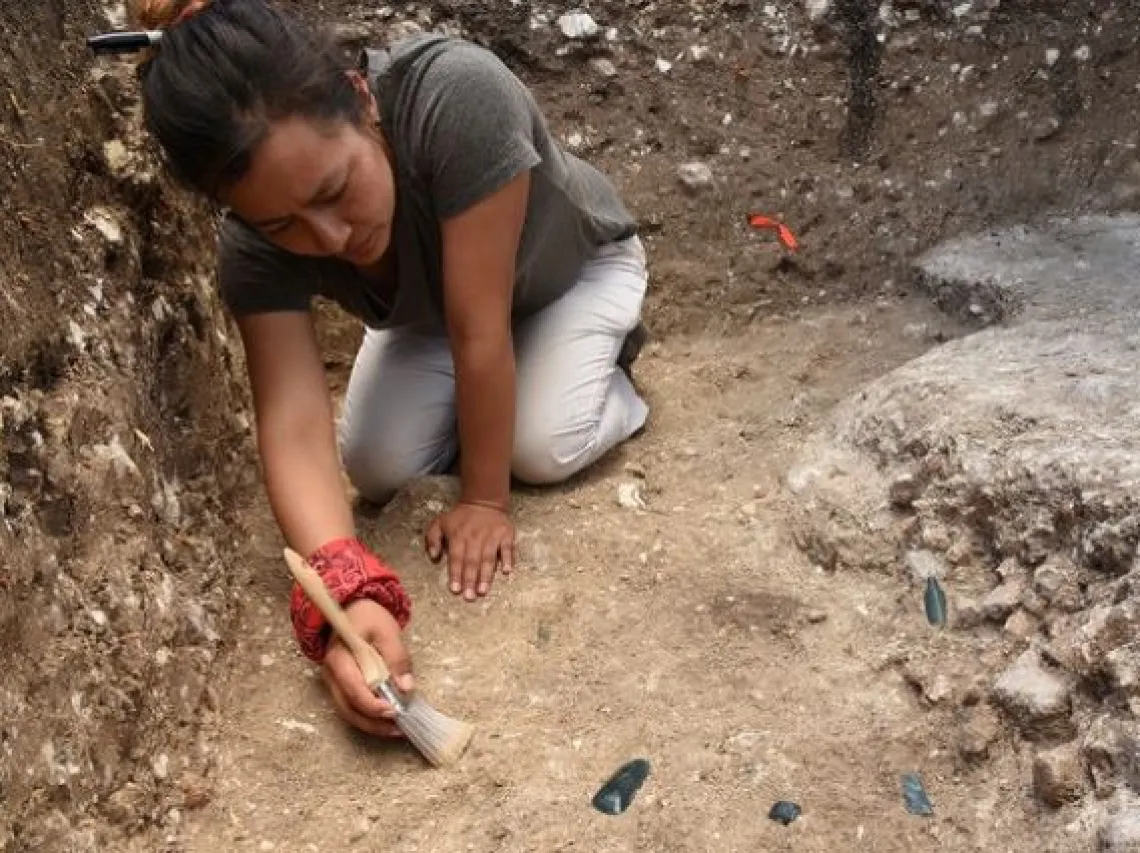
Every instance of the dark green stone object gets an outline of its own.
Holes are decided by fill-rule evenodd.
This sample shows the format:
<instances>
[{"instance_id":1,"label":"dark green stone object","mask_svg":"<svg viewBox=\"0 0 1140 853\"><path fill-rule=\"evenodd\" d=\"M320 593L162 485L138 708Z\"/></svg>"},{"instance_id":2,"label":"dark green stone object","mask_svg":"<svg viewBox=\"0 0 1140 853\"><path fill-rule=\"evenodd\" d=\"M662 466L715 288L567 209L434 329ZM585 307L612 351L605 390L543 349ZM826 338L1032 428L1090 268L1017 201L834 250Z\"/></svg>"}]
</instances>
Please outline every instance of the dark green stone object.
<instances>
[{"instance_id":1,"label":"dark green stone object","mask_svg":"<svg viewBox=\"0 0 1140 853\"><path fill-rule=\"evenodd\" d=\"M945 625L947 620L947 602L945 594L938 581L933 575L927 578L924 600L926 616L931 624L940 627Z\"/></svg>"},{"instance_id":2,"label":"dark green stone object","mask_svg":"<svg viewBox=\"0 0 1140 853\"><path fill-rule=\"evenodd\" d=\"M933 815L933 807L917 773L908 773L902 777L902 789L905 806L908 812L915 815L926 816Z\"/></svg>"},{"instance_id":3,"label":"dark green stone object","mask_svg":"<svg viewBox=\"0 0 1140 853\"><path fill-rule=\"evenodd\" d=\"M598 791L592 799L593 806L600 812L610 815L620 815L628 809L638 791L650 773L650 763L643 759L635 759L622 766Z\"/></svg>"},{"instance_id":4,"label":"dark green stone object","mask_svg":"<svg viewBox=\"0 0 1140 853\"><path fill-rule=\"evenodd\" d=\"M787 801L781 801L775 803L770 810L768 817L772 820L787 826L799 817L801 813L801 809L799 805L793 802Z\"/></svg>"}]
</instances>

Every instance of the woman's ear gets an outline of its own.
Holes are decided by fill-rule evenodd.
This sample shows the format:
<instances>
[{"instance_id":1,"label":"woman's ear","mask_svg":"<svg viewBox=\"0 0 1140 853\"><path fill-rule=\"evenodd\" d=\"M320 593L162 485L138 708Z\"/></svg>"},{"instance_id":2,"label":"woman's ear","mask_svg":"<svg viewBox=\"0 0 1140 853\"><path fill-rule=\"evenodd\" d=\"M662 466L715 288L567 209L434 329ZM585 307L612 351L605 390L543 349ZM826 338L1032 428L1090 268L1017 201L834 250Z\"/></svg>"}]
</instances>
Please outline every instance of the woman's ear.
<instances>
[{"instance_id":1,"label":"woman's ear","mask_svg":"<svg viewBox=\"0 0 1140 853\"><path fill-rule=\"evenodd\" d=\"M346 73L364 108L366 117L370 123L376 123L379 119L378 105L365 76L356 70L350 70Z\"/></svg>"}]
</instances>

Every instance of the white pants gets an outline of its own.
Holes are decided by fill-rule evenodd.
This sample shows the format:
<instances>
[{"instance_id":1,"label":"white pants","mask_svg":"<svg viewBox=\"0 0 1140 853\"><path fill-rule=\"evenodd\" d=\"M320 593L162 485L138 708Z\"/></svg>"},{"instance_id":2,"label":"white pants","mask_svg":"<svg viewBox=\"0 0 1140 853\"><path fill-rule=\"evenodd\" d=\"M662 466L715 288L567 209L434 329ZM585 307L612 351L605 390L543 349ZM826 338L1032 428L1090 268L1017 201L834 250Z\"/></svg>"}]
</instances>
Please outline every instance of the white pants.
<instances>
[{"instance_id":1,"label":"white pants","mask_svg":"<svg viewBox=\"0 0 1140 853\"><path fill-rule=\"evenodd\" d=\"M584 268L577 284L559 300L517 324L513 334L516 365L516 411L512 473L517 480L535 485L560 482L585 468L644 426L649 409L615 361L627 335L638 324L647 284L646 255L638 238L604 246ZM417 477L446 471L458 450L454 367L447 337L403 328L366 332L348 385L339 428L340 451L348 476L361 495L378 502L387 501L404 483Z\"/></svg>"}]
</instances>

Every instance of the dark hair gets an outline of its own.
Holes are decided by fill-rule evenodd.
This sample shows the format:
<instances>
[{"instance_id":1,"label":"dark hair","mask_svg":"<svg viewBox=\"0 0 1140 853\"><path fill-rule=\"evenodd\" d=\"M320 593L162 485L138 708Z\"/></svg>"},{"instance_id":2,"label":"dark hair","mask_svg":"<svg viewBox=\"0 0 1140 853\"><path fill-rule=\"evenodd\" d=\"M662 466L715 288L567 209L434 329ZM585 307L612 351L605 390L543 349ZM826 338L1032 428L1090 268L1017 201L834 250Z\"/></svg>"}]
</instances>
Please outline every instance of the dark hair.
<instances>
[{"instance_id":1,"label":"dark hair","mask_svg":"<svg viewBox=\"0 0 1140 853\"><path fill-rule=\"evenodd\" d=\"M157 140L174 178L211 197L240 180L249 169L253 152L267 134L271 121L297 116L317 120L346 120L359 125L363 117L363 106L347 74L349 66L334 45L263 0L139 0L135 15L144 27L164 30L162 41L140 70L146 126Z\"/></svg>"}]
</instances>

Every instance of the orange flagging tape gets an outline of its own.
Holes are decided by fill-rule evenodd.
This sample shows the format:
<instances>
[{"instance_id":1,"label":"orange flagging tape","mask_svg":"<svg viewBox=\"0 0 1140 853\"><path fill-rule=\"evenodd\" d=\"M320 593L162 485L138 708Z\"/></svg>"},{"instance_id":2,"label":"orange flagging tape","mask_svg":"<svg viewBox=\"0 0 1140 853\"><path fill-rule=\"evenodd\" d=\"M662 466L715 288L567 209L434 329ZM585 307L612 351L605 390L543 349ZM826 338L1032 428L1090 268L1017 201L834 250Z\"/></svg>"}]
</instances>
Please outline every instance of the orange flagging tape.
<instances>
[{"instance_id":1,"label":"orange flagging tape","mask_svg":"<svg viewBox=\"0 0 1140 853\"><path fill-rule=\"evenodd\" d=\"M768 216L761 214L750 214L749 223L753 228L775 230L780 242L790 251L796 251L799 246L798 240L788 226Z\"/></svg>"}]
</instances>

